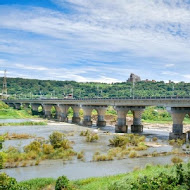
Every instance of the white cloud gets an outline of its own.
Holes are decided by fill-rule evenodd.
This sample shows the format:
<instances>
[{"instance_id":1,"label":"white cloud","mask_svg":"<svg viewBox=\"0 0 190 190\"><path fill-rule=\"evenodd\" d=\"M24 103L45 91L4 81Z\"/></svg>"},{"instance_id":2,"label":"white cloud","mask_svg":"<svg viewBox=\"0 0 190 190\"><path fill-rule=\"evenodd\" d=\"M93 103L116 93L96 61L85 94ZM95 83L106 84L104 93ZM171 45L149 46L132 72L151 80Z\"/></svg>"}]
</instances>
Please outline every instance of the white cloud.
<instances>
[{"instance_id":1,"label":"white cloud","mask_svg":"<svg viewBox=\"0 0 190 190\"><path fill-rule=\"evenodd\" d=\"M174 64L166 64L165 67L174 67L176 65Z\"/></svg>"},{"instance_id":2,"label":"white cloud","mask_svg":"<svg viewBox=\"0 0 190 190\"><path fill-rule=\"evenodd\" d=\"M21 32L19 31L31 32L39 36L40 39L30 39L26 40L20 37L16 39L14 35L11 37L0 33L0 51L11 54L22 55L31 55L35 58L22 58L28 62L23 66L23 60L13 66L30 70L43 71L43 76L48 77L46 73L53 72L57 73L57 78L64 79L71 79L75 78L80 81L90 80L115 81L123 79L124 80L128 77L129 73L134 71L146 78L147 74L147 69L154 69L154 65L148 62L145 69L145 63L137 63L134 59L155 59L160 60L159 71L155 69L154 72L160 72L164 75L177 76L176 71L160 71L163 68L178 67L185 62L187 69L190 65L190 5L184 1L175 0L167 2L163 0L159 1L155 0L151 1L147 0L119 0L115 1L109 0L51 0L60 6L72 9L70 13L65 13L37 7L25 7L25 9L17 7L0 6L0 28ZM87 69L85 65L75 69L70 64L81 62L87 64L87 66L91 65L94 60L100 64ZM38 68L30 62L38 60ZM57 69L52 69L50 63L55 64ZM87 76L88 73L93 73L92 77ZM64 76L57 71L64 72ZM133 63L129 65L131 59ZM155 76L153 72L150 76ZM108 63L105 67L104 62ZM47 66L44 65L47 60ZM118 53L121 55L114 56ZM113 75L117 77L112 78ZM47 42L44 38L48 39Z\"/></svg>"},{"instance_id":3,"label":"white cloud","mask_svg":"<svg viewBox=\"0 0 190 190\"><path fill-rule=\"evenodd\" d=\"M179 75L179 73L170 71L163 71L162 74L165 75L169 75L170 76L175 75Z\"/></svg>"}]
</instances>

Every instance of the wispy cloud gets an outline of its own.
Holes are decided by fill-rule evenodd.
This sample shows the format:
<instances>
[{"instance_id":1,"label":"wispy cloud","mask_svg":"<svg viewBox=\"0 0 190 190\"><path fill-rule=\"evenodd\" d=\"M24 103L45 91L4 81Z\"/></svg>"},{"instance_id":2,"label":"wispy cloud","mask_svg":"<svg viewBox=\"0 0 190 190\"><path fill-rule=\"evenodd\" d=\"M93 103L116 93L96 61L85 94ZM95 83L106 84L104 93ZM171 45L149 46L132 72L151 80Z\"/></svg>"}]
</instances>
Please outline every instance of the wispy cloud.
<instances>
[{"instance_id":1,"label":"wispy cloud","mask_svg":"<svg viewBox=\"0 0 190 190\"><path fill-rule=\"evenodd\" d=\"M173 67L176 65L174 64L166 64L165 66L166 68Z\"/></svg>"}]
</instances>

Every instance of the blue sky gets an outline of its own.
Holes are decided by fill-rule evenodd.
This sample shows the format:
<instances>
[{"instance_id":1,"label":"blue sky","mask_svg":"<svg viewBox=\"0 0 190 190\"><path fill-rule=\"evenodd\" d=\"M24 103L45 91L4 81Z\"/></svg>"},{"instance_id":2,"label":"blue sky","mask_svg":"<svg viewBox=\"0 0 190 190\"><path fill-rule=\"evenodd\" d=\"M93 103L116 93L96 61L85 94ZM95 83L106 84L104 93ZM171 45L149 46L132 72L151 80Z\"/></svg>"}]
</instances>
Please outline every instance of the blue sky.
<instances>
[{"instance_id":1,"label":"blue sky","mask_svg":"<svg viewBox=\"0 0 190 190\"><path fill-rule=\"evenodd\" d=\"M131 72L140 75L142 79L169 80L190 82L190 0L119 0L115 1L111 0L7 0L0 0L0 75L3 76L3 70L7 68L9 77L16 77L61 80L74 80L84 82L88 81L107 82L107 83L125 81L129 76Z\"/></svg>"}]
</instances>

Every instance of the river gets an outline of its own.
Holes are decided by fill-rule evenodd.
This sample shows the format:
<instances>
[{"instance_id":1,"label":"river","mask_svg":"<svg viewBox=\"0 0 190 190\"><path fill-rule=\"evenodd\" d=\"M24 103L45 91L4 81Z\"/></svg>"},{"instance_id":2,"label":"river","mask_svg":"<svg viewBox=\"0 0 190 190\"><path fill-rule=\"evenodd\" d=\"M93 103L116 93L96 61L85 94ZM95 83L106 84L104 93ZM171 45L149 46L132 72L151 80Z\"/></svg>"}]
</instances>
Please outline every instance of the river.
<instances>
[{"instance_id":1,"label":"river","mask_svg":"<svg viewBox=\"0 0 190 190\"><path fill-rule=\"evenodd\" d=\"M75 158L69 161L57 160L49 160L41 161L38 166L32 166L13 168L3 169L4 172L20 181L31 179L31 178L48 177L56 178L60 176L65 175L71 180L84 178L111 175L128 172L132 171L136 166L141 168L146 166L146 164L170 164L173 155L160 157L132 158L128 158L120 160L107 161L97 162L92 162L92 157L95 152L99 151L102 153L106 153L109 148L109 140L114 134L114 126L107 126L101 130L98 131L100 138L97 142L89 143L85 142L85 137L82 137L79 135L81 131L88 129L89 128L69 123L49 122L48 125L42 126L4 126L0 127L0 133L2 134L7 132L12 133L19 133L17 134L26 133L31 135L35 135L35 137L43 137L47 139L50 134L54 131L59 131L65 133L73 133L73 136L68 136L68 139L75 142L73 146L73 149L78 152L82 150L85 152L85 161L80 161ZM146 137L146 141L148 141L153 137L158 137L158 142L163 145L159 147L155 148L151 147L146 151L142 151L138 154L146 152L149 153L154 151L161 152L165 151L167 152L172 150L174 148L172 146L168 145L167 141L169 135L167 131L156 130L144 128L144 132L143 133ZM4 144L4 149L10 146L15 146L21 149L35 139L25 139L23 140L6 140ZM3 122L14 122L29 121L27 120L20 120L12 119L14 120L7 119L9 120L3 120ZM97 130L97 126L92 126L90 130ZM183 161L188 161L190 157L183 157Z\"/></svg>"}]
</instances>

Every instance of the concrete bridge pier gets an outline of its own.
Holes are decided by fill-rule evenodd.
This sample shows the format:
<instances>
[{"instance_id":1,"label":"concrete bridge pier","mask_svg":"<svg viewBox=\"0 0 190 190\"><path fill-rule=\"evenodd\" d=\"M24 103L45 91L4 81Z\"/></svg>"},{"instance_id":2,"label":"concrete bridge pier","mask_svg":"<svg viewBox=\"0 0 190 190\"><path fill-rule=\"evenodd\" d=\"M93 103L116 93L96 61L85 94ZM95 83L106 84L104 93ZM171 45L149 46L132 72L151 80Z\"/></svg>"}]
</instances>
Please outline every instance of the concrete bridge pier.
<instances>
[{"instance_id":1,"label":"concrete bridge pier","mask_svg":"<svg viewBox=\"0 0 190 190\"><path fill-rule=\"evenodd\" d=\"M144 106L143 108L132 108L131 110L133 113L133 124L131 126L131 132L134 133L142 133L143 131L143 126L141 122L141 120L142 114L144 110Z\"/></svg>"},{"instance_id":2,"label":"concrete bridge pier","mask_svg":"<svg viewBox=\"0 0 190 190\"><path fill-rule=\"evenodd\" d=\"M48 119L51 119L52 115L51 117L51 109L53 105L49 104L44 104L42 105L44 112L44 117Z\"/></svg>"},{"instance_id":3,"label":"concrete bridge pier","mask_svg":"<svg viewBox=\"0 0 190 190\"><path fill-rule=\"evenodd\" d=\"M30 108L29 107L30 104L29 103L26 103L22 104L22 105L24 109Z\"/></svg>"},{"instance_id":4,"label":"concrete bridge pier","mask_svg":"<svg viewBox=\"0 0 190 190\"><path fill-rule=\"evenodd\" d=\"M83 112L84 112L83 121L83 125L86 126L92 126L91 115L92 109L94 109L90 106L82 106Z\"/></svg>"},{"instance_id":5,"label":"concrete bridge pier","mask_svg":"<svg viewBox=\"0 0 190 190\"><path fill-rule=\"evenodd\" d=\"M186 141L186 135L187 134L183 133L183 121L185 116L187 112L186 108L180 108L174 107L176 108L171 108L169 111L171 114L173 121L172 131L169 135L169 139L171 140L172 139L185 139Z\"/></svg>"},{"instance_id":6,"label":"concrete bridge pier","mask_svg":"<svg viewBox=\"0 0 190 190\"><path fill-rule=\"evenodd\" d=\"M116 108L115 108L117 112L117 122L115 126L115 132L118 133L127 133L128 129L128 126L126 124L126 114L128 113L129 109L128 107L122 106L116 106Z\"/></svg>"},{"instance_id":7,"label":"concrete bridge pier","mask_svg":"<svg viewBox=\"0 0 190 190\"><path fill-rule=\"evenodd\" d=\"M15 105L12 103L7 103L8 106L14 108L15 108Z\"/></svg>"},{"instance_id":8,"label":"concrete bridge pier","mask_svg":"<svg viewBox=\"0 0 190 190\"><path fill-rule=\"evenodd\" d=\"M81 119L80 120L79 114L80 106L76 105L74 106L72 106L73 112L72 123L79 124Z\"/></svg>"},{"instance_id":9,"label":"concrete bridge pier","mask_svg":"<svg viewBox=\"0 0 190 190\"><path fill-rule=\"evenodd\" d=\"M15 109L20 110L21 110L21 103L14 103L14 105Z\"/></svg>"},{"instance_id":10,"label":"concrete bridge pier","mask_svg":"<svg viewBox=\"0 0 190 190\"><path fill-rule=\"evenodd\" d=\"M31 104L32 115L39 115L39 113L38 109L40 105L41 104Z\"/></svg>"},{"instance_id":11,"label":"concrete bridge pier","mask_svg":"<svg viewBox=\"0 0 190 190\"><path fill-rule=\"evenodd\" d=\"M105 115L107 108L107 106L99 106L94 108L97 110L98 114L97 126L101 127L105 127L106 126Z\"/></svg>"},{"instance_id":12,"label":"concrete bridge pier","mask_svg":"<svg viewBox=\"0 0 190 190\"><path fill-rule=\"evenodd\" d=\"M64 105L55 105L56 112L56 116L59 121L62 122L67 122L68 121L67 114L68 106Z\"/></svg>"}]
</instances>

